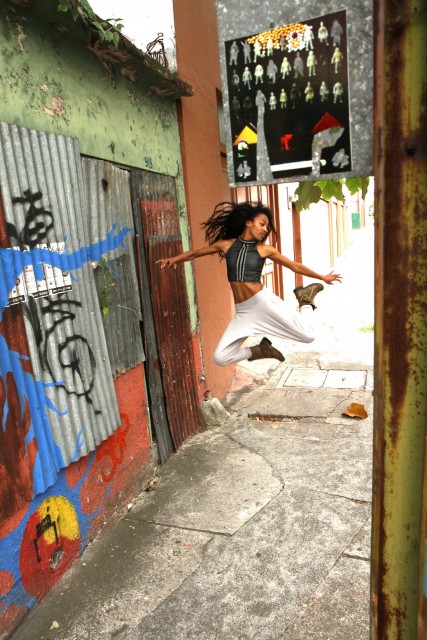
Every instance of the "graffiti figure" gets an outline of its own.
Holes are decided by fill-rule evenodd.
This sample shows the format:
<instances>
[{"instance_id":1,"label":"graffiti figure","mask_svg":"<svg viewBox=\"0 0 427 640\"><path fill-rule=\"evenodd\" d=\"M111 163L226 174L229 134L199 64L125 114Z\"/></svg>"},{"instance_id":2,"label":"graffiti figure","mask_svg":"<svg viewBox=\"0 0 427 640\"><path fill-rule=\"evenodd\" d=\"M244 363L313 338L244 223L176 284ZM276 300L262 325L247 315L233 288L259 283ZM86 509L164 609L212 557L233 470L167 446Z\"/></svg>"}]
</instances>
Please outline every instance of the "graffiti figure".
<instances>
[{"instance_id":1,"label":"graffiti figure","mask_svg":"<svg viewBox=\"0 0 427 640\"><path fill-rule=\"evenodd\" d=\"M232 86L238 91L240 91L240 78L236 71L234 69L232 76Z\"/></svg>"},{"instance_id":2,"label":"graffiti figure","mask_svg":"<svg viewBox=\"0 0 427 640\"><path fill-rule=\"evenodd\" d=\"M276 110L277 100L273 92L271 92L269 100L269 104L270 110Z\"/></svg>"},{"instance_id":3,"label":"graffiti figure","mask_svg":"<svg viewBox=\"0 0 427 640\"><path fill-rule=\"evenodd\" d=\"M270 59L268 64L267 71L267 75L270 80L271 84L276 82L276 76L277 70L278 72L277 66L273 60L274 59Z\"/></svg>"},{"instance_id":4,"label":"graffiti figure","mask_svg":"<svg viewBox=\"0 0 427 640\"><path fill-rule=\"evenodd\" d=\"M244 64L250 64L251 62L251 47L247 40L245 40L245 41L242 45L244 57Z\"/></svg>"},{"instance_id":5,"label":"graffiti figure","mask_svg":"<svg viewBox=\"0 0 427 640\"><path fill-rule=\"evenodd\" d=\"M316 75L316 70L317 60L315 56L313 51L308 52L307 60L308 76L312 76Z\"/></svg>"},{"instance_id":6,"label":"graffiti figure","mask_svg":"<svg viewBox=\"0 0 427 640\"><path fill-rule=\"evenodd\" d=\"M338 47L336 47L331 60L332 64L334 64L335 68L335 73L338 73L338 70L342 63L344 57L342 53Z\"/></svg>"},{"instance_id":7,"label":"graffiti figure","mask_svg":"<svg viewBox=\"0 0 427 640\"><path fill-rule=\"evenodd\" d=\"M280 107L281 109L285 109L287 106L287 96L286 92L284 88L282 88L279 98Z\"/></svg>"},{"instance_id":8,"label":"graffiti figure","mask_svg":"<svg viewBox=\"0 0 427 640\"><path fill-rule=\"evenodd\" d=\"M285 36L283 35L281 35L279 42L279 46L281 51L285 51L287 47L287 40Z\"/></svg>"},{"instance_id":9,"label":"graffiti figure","mask_svg":"<svg viewBox=\"0 0 427 640\"><path fill-rule=\"evenodd\" d=\"M258 63L255 68L254 72L255 80L255 84L258 84L263 82L263 77L264 71L263 66L259 63Z\"/></svg>"},{"instance_id":10,"label":"graffiti figure","mask_svg":"<svg viewBox=\"0 0 427 640\"><path fill-rule=\"evenodd\" d=\"M341 102L344 100L342 99L343 93L343 87L341 83L340 82L336 82L333 87L334 103L338 102L337 101Z\"/></svg>"},{"instance_id":11,"label":"graffiti figure","mask_svg":"<svg viewBox=\"0 0 427 640\"><path fill-rule=\"evenodd\" d=\"M269 36L267 42L266 51L267 49L267 54L268 56L272 56L273 54L274 45L273 40L271 36Z\"/></svg>"},{"instance_id":12,"label":"graffiti figure","mask_svg":"<svg viewBox=\"0 0 427 640\"><path fill-rule=\"evenodd\" d=\"M304 37L304 41L305 47L308 51L310 48L312 51L313 47L313 42L314 38L313 31L313 27L308 25L305 25Z\"/></svg>"},{"instance_id":13,"label":"graffiti figure","mask_svg":"<svg viewBox=\"0 0 427 640\"><path fill-rule=\"evenodd\" d=\"M256 39L253 46L254 50L254 60L252 61L256 62L258 57L261 57L262 51L262 46L259 40L257 39Z\"/></svg>"},{"instance_id":14,"label":"graffiti figure","mask_svg":"<svg viewBox=\"0 0 427 640\"><path fill-rule=\"evenodd\" d=\"M293 66L294 68L294 73L295 71L294 77L296 78L299 76L303 77L304 75L304 62L301 56L299 51L297 51Z\"/></svg>"},{"instance_id":15,"label":"graffiti figure","mask_svg":"<svg viewBox=\"0 0 427 640\"><path fill-rule=\"evenodd\" d=\"M286 79L284 78L289 75L291 71L291 66L286 56L283 59L281 66L281 69L282 79Z\"/></svg>"},{"instance_id":16,"label":"graffiti figure","mask_svg":"<svg viewBox=\"0 0 427 640\"><path fill-rule=\"evenodd\" d=\"M325 82L326 81L322 81L319 89L319 93L321 102L323 102L327 101L329 93L329 90Z\"/></svg>"},{"instance_id":17,"label":"graffiti figure","mask_svg":"<svg viewBox=\"0 0 427 640\"><path fill-rule=\"evenodd\" d=\"M240 103L237 97L235 96L234 95L232 102L232 110L235 116L238 117L239 115L240 107Z\"/></svg>"},{"instance_id":18,"label":"graffiti figure","mask_svg":"<svg viewBox=\"0 0 427 640\"><path fill-rule=\"evenodd\" d=\"M328 31L323 22L321 22L318 31L318 36L319 42L329 44L328 41Z\"/></svg>"},{"instance_id":19,"label":"graffiti figure","mask_svg":"<svg viewBox=\"0 0 427 640\"><path fill-rule=\"evenodd\" d=\"M33 541L35 549L37 562L40 563L42 559L39 552L38 543L38 539L43 536L45 532L52 528L55 536L56 545L58 545L59 539L58 534L57 523L51 519L51 516L49 512L49 507L47 507L47 514L40 522L36 524L36 537Z\"/></svg>"},{"instance_id":20,"label":"graffiti figure","mask_svg":"<svg viewBox=\"0 0 427 640\"><path fill-rule=\"evenodd\" d=\"M251 85L252 75L250 71L248 66L246 66L242 75L242 80L244 85L249 89L251 89Z\"/></svg>"},{"instance_id":21,"label":"graffiti figure","mask_svg":"<svg viewBox=\"0 0 427 640\"><path fill-rule=\"evenodd\" d=\"M253 103L251 98L250 96L246 96L243 102L243 108L246 116L248 116L251 112L253 107Z\"/></svg>"},{"instance_id":22,"label":"graffiti figure","mask_svg":"<svg viewBox=\"0 0 427 640\"><path fill-rule=\"evenodd\" d=\"M239 47L235 41L234 40L230 47L230 58L229 65L237 65L237 59L239 51Z\"/></svg>"},{"instance_id":23,"label":"graffiti figure","mask_svg":"<svg viewBox=\"0 0 427 640\"><path fill-rule=\"evenodd\" d=\"M311 85L310 81L308 81L307 85L304 91L305 95L305 99L307 103L313 104L314 95L314 91L312 86Z\"/></svg>"},{"instance_id":24,"label":"graffiti figure","mask_svg":"<svg viewBox=\"0 0 427 640\"><path fill-rule=\"evenodd\" d=\"M292 108L294 109L299 98L301 94L300 93L296 84L297 83L293 83L291 87L290 94L290 99L292 104Z\"/></svg>"},{"instance_id":25,"label":"graffiti figure","mask_svg":"<svg viewBox=\"0 0 427 640\"><path fill-rule=\"evenodd\" d=\"M334 20L334 21L331 28L331 35L334 47L341 44L341 37L343 32L343 28L342 27L337 20Z\"/></svg>"}]
</instances>

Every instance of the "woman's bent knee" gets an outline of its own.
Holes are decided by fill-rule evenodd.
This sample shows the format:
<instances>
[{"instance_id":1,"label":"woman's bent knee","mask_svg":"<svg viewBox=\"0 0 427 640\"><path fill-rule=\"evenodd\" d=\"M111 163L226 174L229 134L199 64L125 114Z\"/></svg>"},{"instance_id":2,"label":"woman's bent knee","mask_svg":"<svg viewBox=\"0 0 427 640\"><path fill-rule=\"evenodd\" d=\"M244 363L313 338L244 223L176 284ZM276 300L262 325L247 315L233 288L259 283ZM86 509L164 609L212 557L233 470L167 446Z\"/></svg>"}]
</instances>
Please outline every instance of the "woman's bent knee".
<instances>
[{"instance_id":1,"label":"woman's bent knee","mask_svg":"<svg viewBox=\"0 0 427 640\"><path fill-rule=\"evenodd\" d=\"M228 359L222 351L215 351L214 354L213 358L216 365L221 366L226 366L229 364Z\"/></svg>"},{"instance_id":2,"label":"woman's bent knee","mask_svg":"<svg viewBox=\"0 0 427 640\"><path fill-rule=\"evenodd\" d=\"M316 338L317 337L311 334L305 334L302 340L305 343L309 343L313 342Z\"/></svg>"}]
</instances>

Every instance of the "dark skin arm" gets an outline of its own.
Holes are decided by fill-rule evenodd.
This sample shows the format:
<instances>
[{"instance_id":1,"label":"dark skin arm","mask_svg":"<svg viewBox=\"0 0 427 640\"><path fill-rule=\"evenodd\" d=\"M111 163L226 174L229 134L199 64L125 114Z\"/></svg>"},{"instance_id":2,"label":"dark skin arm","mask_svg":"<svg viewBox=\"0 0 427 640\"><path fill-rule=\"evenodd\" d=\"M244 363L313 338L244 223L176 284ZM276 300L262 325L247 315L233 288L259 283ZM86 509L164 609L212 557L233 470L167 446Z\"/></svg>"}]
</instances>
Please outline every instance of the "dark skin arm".
<instances>
[{"instance_id":1,"label":"dark skin arm","mask_svg":"<svg viewBox=\"0 0 427 640\"><path fill-rule=\"evenodd\" d=\"M336 281L341 282L341 275L331 272L325 275L321 275L302 264L293 261L278 252L275 248L265 244L260 243L256 246L261 256L270 259L276 263L289 269L295 273L322 281L328 284L332 284ZM233 239L219 241L210 245L206 245L198 249L185 252L171 258L161 259L156 262L162 267L175 268L177 263L189 261L208 255L213 255L219 253L226 253L228 249L234 241Z\"/></svg>"}]
</instances>

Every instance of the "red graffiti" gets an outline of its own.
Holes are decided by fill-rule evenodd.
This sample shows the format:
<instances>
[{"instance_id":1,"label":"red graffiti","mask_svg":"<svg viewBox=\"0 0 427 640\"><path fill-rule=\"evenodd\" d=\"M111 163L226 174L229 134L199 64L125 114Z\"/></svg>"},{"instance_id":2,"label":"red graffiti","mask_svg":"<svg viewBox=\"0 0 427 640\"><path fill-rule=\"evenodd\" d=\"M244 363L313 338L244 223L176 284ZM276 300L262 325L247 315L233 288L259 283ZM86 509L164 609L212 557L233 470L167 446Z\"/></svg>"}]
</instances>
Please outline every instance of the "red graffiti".
<instances>
[{"instance_id":1,"label":"red graffiti","mask_svg":"<svg viewBox=\"0 0 427 640\"><path fill-rule=\"evenodd\" d=\"M33 496L33 483L32 472L37 452L37 444L35 437L26 445L26 437L30 427L30 413L27 401L25 401L25 407L22 412L18 393L13 374L9 372L6 377L6 388L2 378L0 378L0 419L4 421L4 411L8 413L3 427L0 426L0 524L10 517Z\"/></svg>"},{"instance_id":2,"label":"red graffiti","mask_svg":"<svg viewBox=\"0 0 427 640\"><path fill-rule=\"evenodd\" d=\"M12 572L8 571L0 570L0 596L6 596L12 588L14 583L14 578Z\"/></svg>"},{"instance_id":3,"label":"red graffiti","mask_svg":"<svg viewBox=\"0 0 427 640\"><path fill-rule=\"evenodd\" d=\"M51 589L79 555L81 541L77 515L71 502L61 495L45 499L29 519L23 536L20 553L20 565L22 584L28 593L39 600Z\"/></svg>"},{"instance_id":4,"label":"red graffiti","mask_svg":"<svg viewBox=\"0 0 427 640\"><path fill-rule=\"evenodd\" d=\"M130 421L127 414L120 413L122 424L116 432L100 445L95 456L95 461L101 463L101 467L100 471L102 479L106 483L110 482L114 476L118 465L123 461L123 459L126 447L126 442L125 437L130 429Z\"/></svg>"}]
</instances>

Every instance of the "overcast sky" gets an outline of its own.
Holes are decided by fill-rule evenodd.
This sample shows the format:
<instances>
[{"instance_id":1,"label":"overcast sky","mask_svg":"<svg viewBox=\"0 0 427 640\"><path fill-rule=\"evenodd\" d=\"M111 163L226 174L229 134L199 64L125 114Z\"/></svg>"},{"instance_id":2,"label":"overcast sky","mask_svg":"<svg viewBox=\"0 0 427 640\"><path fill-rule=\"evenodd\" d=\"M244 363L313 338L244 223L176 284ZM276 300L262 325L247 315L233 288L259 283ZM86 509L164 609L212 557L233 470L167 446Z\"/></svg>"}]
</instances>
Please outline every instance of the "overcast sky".
<instances>
[{"instance_id":1,"label":"overcast sky","mask_svg":"<svg viewBox=\"0 0 427 640\"><path fill-rule=\"evenodd\" d=\"M90 5L96 14L103 19L112 18L121 18L124 25L122 32L139 48L145 51L147 44L153 41L161 31L164 35L163 40L169 63L173 60L173 67L175 67L175 45L173 21L173 0L155 0L154 2L146 0L89 0Z\"/></svg>"}]
</instances>

